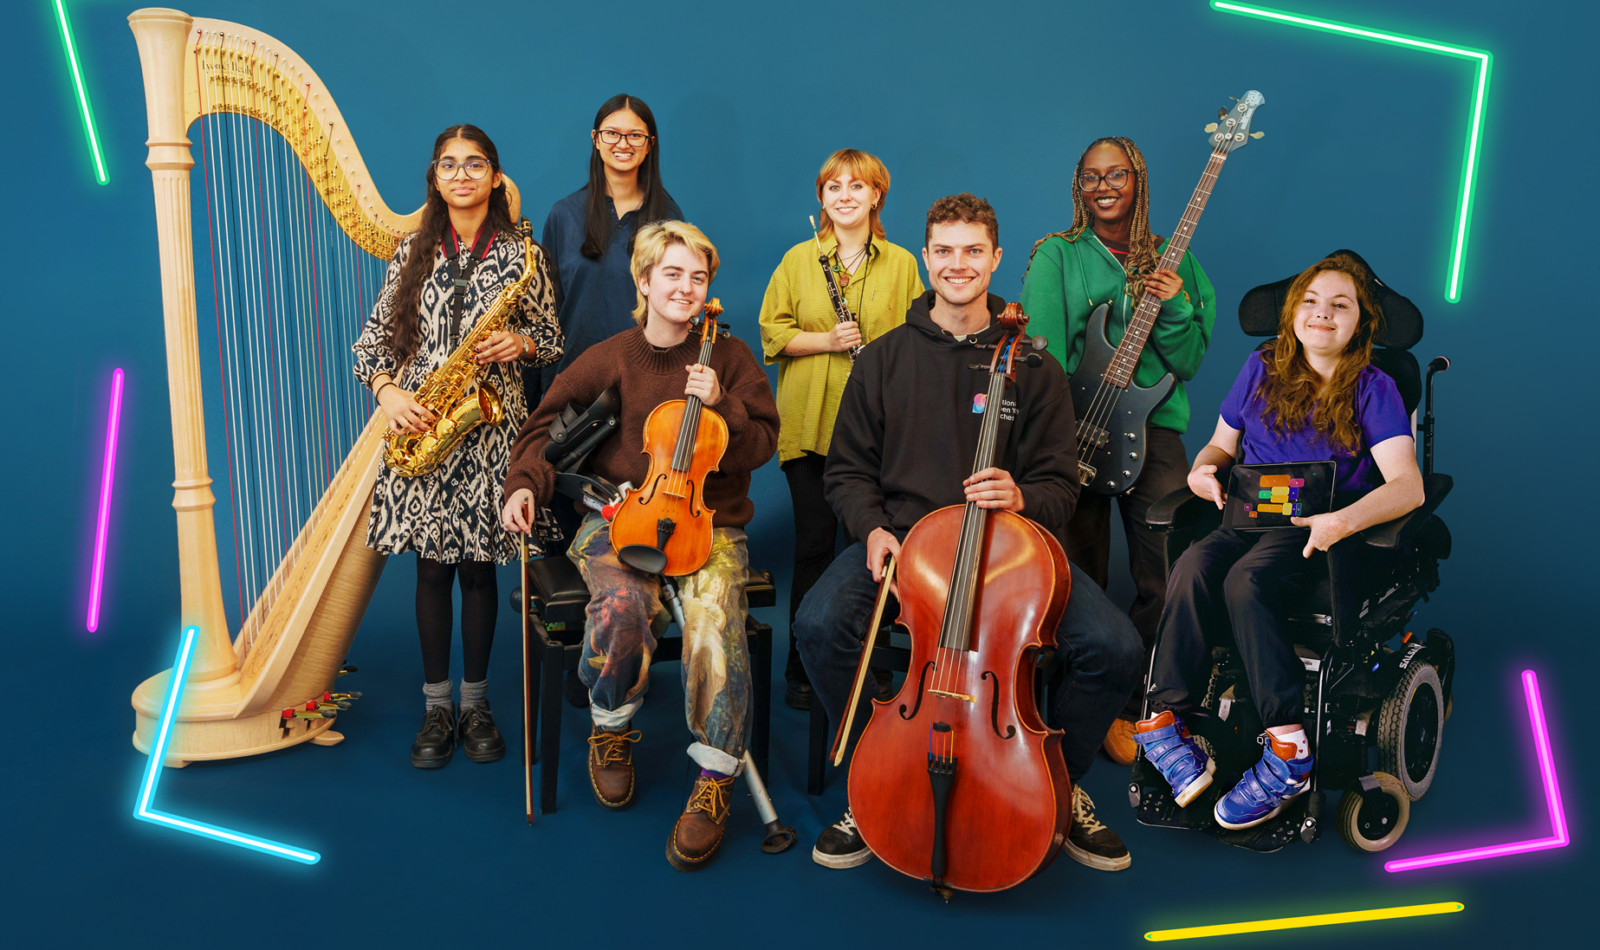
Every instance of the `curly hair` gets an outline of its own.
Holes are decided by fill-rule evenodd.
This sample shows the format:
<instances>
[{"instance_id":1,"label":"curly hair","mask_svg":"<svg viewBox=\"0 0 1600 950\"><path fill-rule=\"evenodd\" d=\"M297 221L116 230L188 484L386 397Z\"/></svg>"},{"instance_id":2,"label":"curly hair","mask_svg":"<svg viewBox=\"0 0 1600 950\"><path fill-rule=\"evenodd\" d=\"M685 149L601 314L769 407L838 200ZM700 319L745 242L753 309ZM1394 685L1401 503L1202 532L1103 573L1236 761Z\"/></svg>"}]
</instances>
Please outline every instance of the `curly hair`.
<instances>
[{"instance_id":1,"label":"curly hair","mask_svg":"<svg viewBox=\"0 0 1600 950\"><path fill-rule=\"evenodd\" d=\"M985 200L970 193L961 193L934 201L927 214L925 229L925 247L931 236L931 229L935 224L971 223L984 225L994 248L999 248L997 217L991 205Z\"/></svg>"},{"instance_id":2,"label":"curly hair","mask_svg":"<svg viewBox=\"0 0 1600 950\"><path fill-rule=\"evenodd\" d=\"M1351 255L1339 253L1319 261L1293 279L1281 310L1277 339L1259 354L1267 369L1257 393L1263 403L1262 422L1281 439L1309 417L1311 427L1334 447L1354 453L1361 449L1362 437L1356 420L1355 387L1359 376L1370 363L1374 341L1381 327L1382 313L1371 287L1371 274L1361 261ZM1326 382L1312 369L1294 329L1296 314L1312 281L1327 271L1348 275L1356 289L1359 307L1359 323L1334 372Z\"/></svg>"},{"instance_id":3,"label":"curly hair","mask_svg":"<svg viewBox=\"0 0 1600 950\"><path fill-rule=\"evenodd\" d=\"M1124 265L1127 273L1126 291L1136 302L1143 297L1143 276L1157 268L1161 238L1152 233L1149 222L1149 189L1147 169L1142 153L1131 139L1121 136L1096 138L1080 155L1072 177L1073 223L1070 230L1048 234L1035 243L1030 255L1030 263L1039 246L1051 237L1061 237L1073 243L1095 220L1079 182L1085 158L1096 147L1107 144L1115 146L1123 152L1133 173L1134 196L1130 229L1128 257Z\"/></svg>"}]
</instances>

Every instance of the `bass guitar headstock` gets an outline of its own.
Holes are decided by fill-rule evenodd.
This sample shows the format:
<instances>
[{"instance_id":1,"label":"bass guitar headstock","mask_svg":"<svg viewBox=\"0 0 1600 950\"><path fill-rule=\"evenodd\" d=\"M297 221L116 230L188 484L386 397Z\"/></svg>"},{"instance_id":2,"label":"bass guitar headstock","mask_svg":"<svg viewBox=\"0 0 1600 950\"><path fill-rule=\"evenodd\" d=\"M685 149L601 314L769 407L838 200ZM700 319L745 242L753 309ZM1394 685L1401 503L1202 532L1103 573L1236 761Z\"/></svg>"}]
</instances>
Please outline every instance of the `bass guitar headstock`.
<instances>
[{"instance_id":1,"label":"bass guitar headstock","mask_svg":"<svg viewBox=\"0 0 1600 950\"><path fill-rule=\"evenodd\" d=\"M1250 89L1241 97L1235 100L1235 104L1231 111L1219 111L1219 120L1208 124L1205 128L1210 137L1214 152L1225 155L1247 144L1250 139L1261 139L1265 132L1251 132L1250 127L1255 111L1266 101L1260 92Z\"/></svg>"}]
</instances>

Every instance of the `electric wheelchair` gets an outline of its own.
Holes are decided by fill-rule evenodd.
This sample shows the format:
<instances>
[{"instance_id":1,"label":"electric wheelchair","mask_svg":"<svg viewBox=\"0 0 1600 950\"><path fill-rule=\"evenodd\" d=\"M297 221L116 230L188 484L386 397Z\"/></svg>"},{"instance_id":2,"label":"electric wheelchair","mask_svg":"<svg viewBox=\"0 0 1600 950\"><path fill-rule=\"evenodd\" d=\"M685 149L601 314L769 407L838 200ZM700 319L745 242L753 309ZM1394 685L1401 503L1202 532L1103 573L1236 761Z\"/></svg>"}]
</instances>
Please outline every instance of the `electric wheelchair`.
<instances>
[{"instance_id":1,"label":"electric wheelchair","mask_svg":"<svg viewBox=\"0 0 1600 950\"><path fill-rule=\"evenodd\" d=\"M1452 638L1437 628L1419 638L1406 630L1418 604L1439 586L1438 562L1449 557L1452 537L1436 510L1452 487L1451 476L1433 472L1433 376L1450 365L1443 356L1431 360L1424 379L1410 350L1422 338L1422 316L1415 305L1372 278L1384 317L1371 362L1393 379L1414 421L1419 401L1425 404L1420 426L1425 502L1407 515L1345 539L1315 557L1311 589L1289 613L1288 628L1306 671L1304 718L1315 761L1309 789L1268 822L1239 832L1223 829L1213 821L1212 806L1260 756L1258 743L1264 730L1230 636L1212 645L1212 669L1204 698L1183 716L1191 732L1218 763L1212 787L1184 808L1178 807L1165 780L1139 750L1129 782L1129 799L1142 825L1204 829L1223 842L1259 851L1276 851L1297 837L1309 843L1321 835L1328 791L1342 791L1335 818L1340 836L1357 851L1376 852L1392 847L1406 828L1411 804L1429 791L1439 759L1443 726L1450 713L1455 656ZM1191 544L1218 526L1223 512L1184 488L1165 497L1148 511L1149 529L1164 532L1168 570ZM1241 328L1252 337L1275 337L1290 278L1250 290L1239 306ZM1142 716L1151 715L1147 697Z\"/></svg>"}]
</instances>

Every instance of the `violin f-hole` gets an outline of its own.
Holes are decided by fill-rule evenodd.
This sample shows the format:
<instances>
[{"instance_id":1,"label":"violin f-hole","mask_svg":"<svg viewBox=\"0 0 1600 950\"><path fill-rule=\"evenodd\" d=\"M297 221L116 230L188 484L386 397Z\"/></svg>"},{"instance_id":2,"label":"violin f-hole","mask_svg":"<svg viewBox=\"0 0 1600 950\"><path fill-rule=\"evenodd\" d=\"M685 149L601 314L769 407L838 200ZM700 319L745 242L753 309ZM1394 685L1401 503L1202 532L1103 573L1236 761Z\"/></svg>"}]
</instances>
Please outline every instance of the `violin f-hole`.
<instances>
[{"instance_id":1,"label":"violin f-hole","mask_svg":"<svg viewBox=\"0 0 1600 950\"><path fill-rule=\"evenodd\" d=\"M991 671L985 670L980 679L988 679L993 681L993 688L991 707L991 726L996 736L1003 740L1009 740L1015 737L1016 733L1015 726L1009 725L1003 734L998 727L999 694L999 686L998 677Z\"/></svg>"},{"instance_id":2,"label":"violin f-hole","mask_svg":"<svg viewBox=\"0 0 1600 950\"><path fill-rule=\"evenodd\" d=\"M915 705L908 715L905 704L901 704L899 712L902 719L908 721L915 717L920 708L924 692L924 688L928 671L934 666L934 661L930 660L925 664L920 673Z\"/></svg>"}]
</instances>

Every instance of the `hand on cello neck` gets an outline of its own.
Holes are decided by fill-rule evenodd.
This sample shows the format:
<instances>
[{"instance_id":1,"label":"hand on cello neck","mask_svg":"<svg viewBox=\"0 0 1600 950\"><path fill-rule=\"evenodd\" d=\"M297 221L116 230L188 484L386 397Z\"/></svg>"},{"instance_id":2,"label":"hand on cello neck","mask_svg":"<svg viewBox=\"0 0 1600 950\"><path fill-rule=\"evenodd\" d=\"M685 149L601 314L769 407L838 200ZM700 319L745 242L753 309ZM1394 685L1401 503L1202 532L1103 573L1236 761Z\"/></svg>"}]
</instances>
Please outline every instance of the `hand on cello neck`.
<instances>
[{"instance_id":1,"label":"hand on cello neck","mask_svg":"<svg viewBox=\"0 0 1600 950\"><path fill-rule=\"evenodd\" d=\"M979 508L1007 510L1018 513L1024 510L1024 501L1020 487L1016 485L1010 473L995 467L987 467L968 477L963 483L966 502L977 503Z\"/></svg>"}]
</instances>

